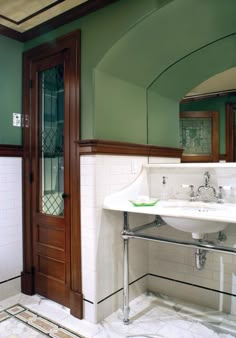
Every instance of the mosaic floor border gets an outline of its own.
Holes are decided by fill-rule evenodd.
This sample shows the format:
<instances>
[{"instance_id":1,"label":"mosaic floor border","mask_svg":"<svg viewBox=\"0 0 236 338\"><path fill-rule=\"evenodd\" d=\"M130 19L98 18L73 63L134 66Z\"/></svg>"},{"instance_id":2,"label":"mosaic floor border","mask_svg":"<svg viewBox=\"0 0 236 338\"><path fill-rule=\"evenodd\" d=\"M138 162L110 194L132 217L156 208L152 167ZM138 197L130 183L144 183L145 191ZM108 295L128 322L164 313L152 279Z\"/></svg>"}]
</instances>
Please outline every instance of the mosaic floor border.
<instances>
[{"instance_id":1,"label":"mosaic floor border","mask_svg":"<svg viewBox=\"0 0 236 338\"><path fill-rule=\"evenodd\" d=\"M41 333L46 337L57 338L83 338L85 337L69 330L55 322L45 317L40 315L33 311L28 309L24 306L20 304L17 304L5 309L0 312L0 323L9 319L14 318L22 322L29 327Z\"/></svg>"}]
</instances>

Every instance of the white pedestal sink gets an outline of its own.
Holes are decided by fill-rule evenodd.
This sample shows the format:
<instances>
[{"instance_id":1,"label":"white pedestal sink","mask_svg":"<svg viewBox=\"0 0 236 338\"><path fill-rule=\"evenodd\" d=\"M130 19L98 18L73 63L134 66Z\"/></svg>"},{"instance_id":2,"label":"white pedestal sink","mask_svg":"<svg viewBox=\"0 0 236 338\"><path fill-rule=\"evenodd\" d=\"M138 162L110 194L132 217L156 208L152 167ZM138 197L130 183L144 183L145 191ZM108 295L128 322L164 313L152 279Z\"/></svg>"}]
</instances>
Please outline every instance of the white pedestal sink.
<instances>
[{"instance_id":1,"label":"white pedestal sink","mask_svg":"<svg viewBox=\"0 0 236 338\"><path fill-rule=\"evenodd\" d=\"M104 209L125 211L134 213L138 213L161 216L164 221L170 226L178 230L192 233L192 237L195 239L202 239L205 234L219 232L226 228L229 223L236 223L236 206L232 203L223 203L223 204L212 202L208 203L204 202L191 202L187 200L181 200L175 199L159 201L155 206L148 206L136 207L132 205L130 201L120 198L120 194L118 193L108 197L104 201Z\"/></svg>"},{"instance_id":2,"label":"white pedestal sink","mask_svg":"<svg viewBox=\"0 0 236 338\"><path fill-rule=\"evenodd\" d=\"M104 209L115 210L152 215L160 215L167 224L179 230L191 233L193 238L199 239L203 238L204 234L219 232L226 228L229 223L236 223L236 195L235 191L236 187L235 176L236 164L224 163L200 163L196 164L164 164L148 165L144 166L141 172L135 181L127 187L120 191L106 197L103 205ZM197 187L201 186L203 174L207 169L211 174L213 184L216 188L220 186L233 186L230 191L223 191L223 200L231 203L217 203L213 197L212 202L190 201L190 192L183 194L183 183L187 183L188 188L192 183ZM140 196L145 196L150 202L156 199L160 200L155 205L145 206L134 206L129 200L140 201ZM165 197L175 196L171 199L162 200L164 186L170 184L172 181L173 191L169 188L168 193ZM168 177L168 182L164 184L163 177ZM175 198L177 196L183 196L187 199Z\"/></svg>"},{"instance_id":3,"label":"white pedestal sink","mask_svg":"<svg viewBox=\"0 0 236 338\"><path fill-rule=\"evenodd\" d=\"M194 239L202 239L205 233L212 233L221 231L226 228L230 221L222 220L228 215L234 216L235 213L233 205L227 204L212 203L198 202L182 201L178 200L170 200L168 201L162 201L162 208L167 210L163 214L173 213L173 216L166 216L162 215L163 220L169 225L179 230L187 232L191 232Z\"/></svg>"}]
</instances>

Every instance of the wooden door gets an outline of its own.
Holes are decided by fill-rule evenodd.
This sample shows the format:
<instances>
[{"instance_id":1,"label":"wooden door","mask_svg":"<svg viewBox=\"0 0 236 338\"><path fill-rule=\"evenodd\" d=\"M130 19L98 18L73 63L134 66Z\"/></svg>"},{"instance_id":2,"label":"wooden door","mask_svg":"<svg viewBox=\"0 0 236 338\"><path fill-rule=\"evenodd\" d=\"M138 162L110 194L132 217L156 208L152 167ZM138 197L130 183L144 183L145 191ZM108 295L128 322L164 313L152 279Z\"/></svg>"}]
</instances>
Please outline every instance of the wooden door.
<instances>
[{"instance_id":1,"label":"wooden door","mask_svg":"<svg viewBox=\"0 0 236 338\"><path fill-rule=\"evenodd\" d=\"M32 64L32 113L31 117L32 139L32 215L33 237L33 264L35 276L35 292L69 307L70 273L70 196L69 173L69 120L70 116L69 105L69 88L67 84L68 52L62 52Z\"/></svg>"},{"instance_id":2,"label":"wooden door","mask_svg":"<svg viewBox=\"0 0 236 338\"><path fill-rule=\"evenodd\" d=\"M23 84L23 109L24 113L23 146L24 152L23 163L23 268L21 282L21 288L23 293L30 295L37 293L66 306L70 308L71 314L79 318L83 317L83 301L81 279L81 247L80 224L80 168L78 143L79 139L80 121L80 31L75 31L48 43L36 47L24 53Z\"/></svg>"}]
</instances>

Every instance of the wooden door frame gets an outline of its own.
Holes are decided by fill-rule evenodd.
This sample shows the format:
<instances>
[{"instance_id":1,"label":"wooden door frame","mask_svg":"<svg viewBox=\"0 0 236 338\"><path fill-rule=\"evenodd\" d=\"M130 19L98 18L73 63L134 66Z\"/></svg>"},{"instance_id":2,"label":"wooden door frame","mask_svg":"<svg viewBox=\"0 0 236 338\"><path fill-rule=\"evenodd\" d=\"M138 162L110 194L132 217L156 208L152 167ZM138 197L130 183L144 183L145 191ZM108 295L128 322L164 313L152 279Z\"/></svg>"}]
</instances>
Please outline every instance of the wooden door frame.
<instances>
[{"instance_id":1,"label":"wooden door frame","mask_svg":"<svg viewBox=\"0 0 236 338\"><path fill-rule=\"evenodd\" d=\"M236 153L236 142L235 123L234 113L233 109L236 108L236 103L226 103L225 108L225 147L226 151L225 158L222 158L227 162L235 162L236 160L235 151Z\"/></svg>"},{"instance_id":2,"label":"wooden door frame","mask_svg":"<svg viewBox=\"0 0 236 338\"><path fill-rule=\"evenodd\" d=\"M70 73L70 109L71 113L70 118L70 174L70 191L71 209L70 213L71 221L71 245L70 249L71 255L71 263L70 272L71 276L70 295L70 310L72 315L79 318L83 318L83 303L81 273L81 243L80 220L80 162L79 151L77 143L80 138L80 36L80 30L73 32L25 52L23 58L23 109L24 117L23 140L23 270L21 276L21 288L23 293L30 295L34 294L34 283L32 235L32 217L31 198L31 184L32 180L31 157L31 128L29 128L31 117L31 100L30 95L32 83L31 82L31 70L33 62L39 61L46 57L50 56L65 50L70 50L70 64L71 68Z\"/></svg>"}]
</instances>

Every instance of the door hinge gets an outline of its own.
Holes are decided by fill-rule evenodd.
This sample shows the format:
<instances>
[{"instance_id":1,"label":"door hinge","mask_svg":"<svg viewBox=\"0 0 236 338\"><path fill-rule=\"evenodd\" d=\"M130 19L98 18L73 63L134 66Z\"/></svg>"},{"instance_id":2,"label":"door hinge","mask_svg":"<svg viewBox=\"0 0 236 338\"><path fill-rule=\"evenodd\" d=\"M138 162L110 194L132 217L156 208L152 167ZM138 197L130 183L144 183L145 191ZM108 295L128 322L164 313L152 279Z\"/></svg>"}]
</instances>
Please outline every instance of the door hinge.
<instances>
[{"instance_id":1,"label":"door hinge","mask_svg":"<svg viewBox=\"0 0 236 338\"><path fill-rule=\"evenodd\" d=\"M33 80L31 78L29 81L29 88L33 88Z\"/></svg>"},{"instance_id":2,"label":"door hinge","mask_svg":"<svg viewBox=\"0 0 236 338\"><path fill-rule=\"evenodd\" d=\"M33 183L33 179L34 177L32 171L29 176L29 179L30 183Z\"/></svg>"},{"instance_id":3,"label":"door hinge","mask_svg":"<svg viewBox=\"0 0 236 338\"><path fill-rule=\"evenodd\" d=\"M29 128L30 124L30 118L28 114L22 114L22 127Z\"/></svg>"}]
</instances>

